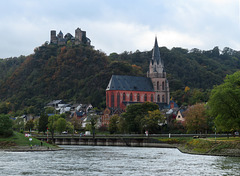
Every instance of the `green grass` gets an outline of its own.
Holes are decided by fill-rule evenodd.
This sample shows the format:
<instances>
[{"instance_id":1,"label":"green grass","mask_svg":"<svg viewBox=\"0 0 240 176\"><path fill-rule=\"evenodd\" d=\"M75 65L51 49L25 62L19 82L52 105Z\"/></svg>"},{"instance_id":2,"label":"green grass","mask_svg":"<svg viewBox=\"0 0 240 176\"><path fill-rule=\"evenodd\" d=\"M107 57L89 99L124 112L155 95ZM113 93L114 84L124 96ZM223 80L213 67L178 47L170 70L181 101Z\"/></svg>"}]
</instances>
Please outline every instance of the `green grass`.
<instances>
[{"instance_id":1,"label":"green grass","mask_svg":"<svg viewBox=\"0 0 240 176\"><path fill-rule=\"evenodd\" d=\"M28 138L27 136L26 138L24 134L16 132L14 132L12 136L7 138L1 137L0 138L0 146L4 147L13 146L28 146L33 145L31 146L37 145L41 146L41 141L37 139L33 138L35 137L31 137L30 138L32 138L32 141L29 141L29 136ZM45 142L43 142L43 146L51 147L52 148L57 147L52 145L51 145Z\"/></svg>"}]
</instances>

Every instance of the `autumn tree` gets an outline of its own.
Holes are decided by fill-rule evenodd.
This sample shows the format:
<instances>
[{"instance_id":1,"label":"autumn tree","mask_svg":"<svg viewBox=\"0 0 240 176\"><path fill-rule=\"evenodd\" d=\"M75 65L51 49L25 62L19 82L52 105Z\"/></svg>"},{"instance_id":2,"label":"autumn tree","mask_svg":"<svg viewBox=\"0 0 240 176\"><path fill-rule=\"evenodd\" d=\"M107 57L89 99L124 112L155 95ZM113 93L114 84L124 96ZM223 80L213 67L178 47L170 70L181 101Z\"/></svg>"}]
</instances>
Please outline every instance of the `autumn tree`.
<instances>
[{"instance_id":1,"label":"autumn tree","mask_svg":"<svg viewBox=\"0 0 240 176\"><path fill-rule=\"evenodd\" d=\"M194 105L190 107L184 112L185 116L185 124L188 133L193 132L198 133L202 133L206 132L209 128L208 127L208 121L209 119L206 112L205 104L199 104L201 103Z\"/></svg>"},{"instance_id":2,"label":"autumn tree","mask_svg":"<svg viewBox=\"0 0 240 176\"><path fill-rule=\"evenodd\" d=\"M214 117L215 119L214 121L216 125L218 131L228 132L240 129L240 71L239 71L237 72L236 72L232 75L228 75L224 81L224 83L218 86L214 87L214 89L212 90L210 98L208 103L210 115Z\"/></svg>"}]
</instances>

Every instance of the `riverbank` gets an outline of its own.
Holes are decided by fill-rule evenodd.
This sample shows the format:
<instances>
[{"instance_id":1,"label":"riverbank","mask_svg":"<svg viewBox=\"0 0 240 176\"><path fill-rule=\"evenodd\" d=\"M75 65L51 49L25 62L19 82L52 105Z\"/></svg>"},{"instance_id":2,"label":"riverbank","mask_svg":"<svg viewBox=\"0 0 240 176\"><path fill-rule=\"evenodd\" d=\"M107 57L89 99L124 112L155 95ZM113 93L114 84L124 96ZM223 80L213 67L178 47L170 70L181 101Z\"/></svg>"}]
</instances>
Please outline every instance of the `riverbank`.
<instances>
[{"instance_id":1,"label":"riverbank","mask_svg":"<svg viewBox=\"0 0 240 176\"><path fill-rule=\"evenodd\" d=\"M225 156L227 156L240 157L240 138L238 137L234 137L226 138L228 137L224 137L220 138L217 138L215 141L215 138L200 138L196 139L190 138L158 138L159 142L164 142L171 145L176 147L177 148L183 153L193 154L204 155Z\"/></svg>"},{"instance_id":2,"label":"riverbank","mask_svg":"<svg viewBox=\"0 0 240 176\"><path fill-rule=\"evenodd\" d=\"M7 138L1 137L0 138L0 150L6 151L17 152L28 151L26 152L37 151L53 151L62 150L60 147L53 145L47 143L31 137L25 137L24 134L18 133L19 132L14 132L13 136Z\"/></svg>"}]
</instances>

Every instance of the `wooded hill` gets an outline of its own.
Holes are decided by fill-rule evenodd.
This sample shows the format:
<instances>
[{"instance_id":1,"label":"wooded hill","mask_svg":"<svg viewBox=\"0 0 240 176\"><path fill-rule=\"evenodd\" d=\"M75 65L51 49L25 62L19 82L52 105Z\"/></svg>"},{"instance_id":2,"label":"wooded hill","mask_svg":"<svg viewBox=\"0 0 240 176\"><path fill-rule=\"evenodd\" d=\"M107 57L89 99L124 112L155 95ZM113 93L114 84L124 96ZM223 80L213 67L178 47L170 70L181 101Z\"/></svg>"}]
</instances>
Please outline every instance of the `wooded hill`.
<instances>
[{"instance_id":1,"label":"wooded hill","mask_svg":"<svg viewBox=\"0 0 240 176\"><path fill-rule=\"evenodd\" d=\"M88 46L75 46L69 45L65 46L49 45L47 43L35 49L33 54L26 57L10 58L0 60L0 112L8 113L10 111L16 112L30 106L36 115L47 102L56 99L62 99L70 102L92 103L94 107L105 108L105 91L112 74L145 76L148 69L149 60L153 51L142 52L138 51L134 52L125 52L121 54L113 53L107 56L103 53ZM240 51L235 51L229 48L225 48L220 52L217 46L212 50L206 51L202 51L195 49L189 51L181 48L173 48L170 50L165 47L161 47L160 50L170 84L171 94L174 100L180 104L184 103L188 103L192 104L199 101L207 101L209 90L215 85L222 83L224 78L227 74L231 74L240 69Z\"/></svg>"}]
</instances>

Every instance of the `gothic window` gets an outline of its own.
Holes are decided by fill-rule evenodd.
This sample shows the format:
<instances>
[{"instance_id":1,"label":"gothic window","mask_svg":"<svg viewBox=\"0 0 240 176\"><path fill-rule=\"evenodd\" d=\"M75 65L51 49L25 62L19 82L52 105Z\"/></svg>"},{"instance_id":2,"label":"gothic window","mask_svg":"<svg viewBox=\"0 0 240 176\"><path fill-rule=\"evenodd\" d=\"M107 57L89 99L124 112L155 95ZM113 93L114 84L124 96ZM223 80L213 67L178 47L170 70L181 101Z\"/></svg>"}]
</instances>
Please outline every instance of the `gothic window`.
<instances>
[{"instance_id":1,"label":"gothic window","mask_svg":"<svg viewBox=\"0 0 240 176\"><path fill-rule=\"evenodd\" d=\"M157 90L159 90L159 81L157 81Z\"/></svg>"},{"instance_id":2,"label":"gothic window","mask_svg":"<svg viewBox=\"0 0 240 176\"><path fill-rule=\"evenodd\" d=\"M153 94L151 94L151 102L153 102Z\"/></svg>"},{"instance_id":3,"label":"gothic window","mask_svg":"<svg viewBox=\"0 0 240 176\"><path fill-rule=\"evenodd\" d=\"M127 100L126 99L126 95L127 94L123 93L123 101Z\"/></svg>"},{"instance_id":4,"label":"gothic window","mask_svg":"<svg viewBox=\"0 0 240 176\"><path fill-rule=\"evenodd\" d=\"M133 101L133 96L131 92L130 97L130 101Z\"/></svg>"},{"instance_id":5,"label":"gothic window","mask_svg":"<svg viewBox=\"0 0 240 176\"><path fill-rule=\"evenodd\" d=\"M165 88L164 82L162 82L162 90L166 89Z\"/></svg>"},{"instance_id":6,"label":"gothic window","mask_svg":"<svg viewBox=\"0 0 240 176\"><path fill-rule=\"evenodd\" d=\"M120 107L120 93L118 91L117 98L117 107Z\"/></svg>"},{"instance_id":7,"label":"gothic window","mask_svg":"<svg viewBox=\"0 0 240 176\"><path fill-rule=\"evenodd\" d=\"M114 94L112 92L111 97L111 107L114 107Z\"/></svg>"},{"instance_id":8,"label":"gothic window","mask_svg":"<svg viewBox=\"0 0 240 176\"><path fill-rule=\"evenodd\" d=\"M140 94L138 92L137 96L137 100L139 103L140 99Z\"/></svg>"},{"instance_id":9,"label":"gothic window","mask_svg":"<svg viewBox=\"0 0 240 176\"><path fill-rule=\"evenodd\" d=\"M145 94L144 96L144 100L146 103L147 99L147 94Z\"/></svg>"},{"instance_id":10,"label":"gothic window","mask_svg":"<svg viewBox=\"0 0 240 176\"><path fill-rule=\"evenodd\" d=\"M163 94L162 97L162 102L165 102L165 99Z\"/></svg>"},{"instance_id":11,"label":"gothic window","mask_svg":"<svg viewBox=\"0 0 240 176\"><path fill-rule=\"evenodd\" d=\"M157 102L160 102L160 95L158 95L157 98Z\"/></svg>"}]
</instances>

